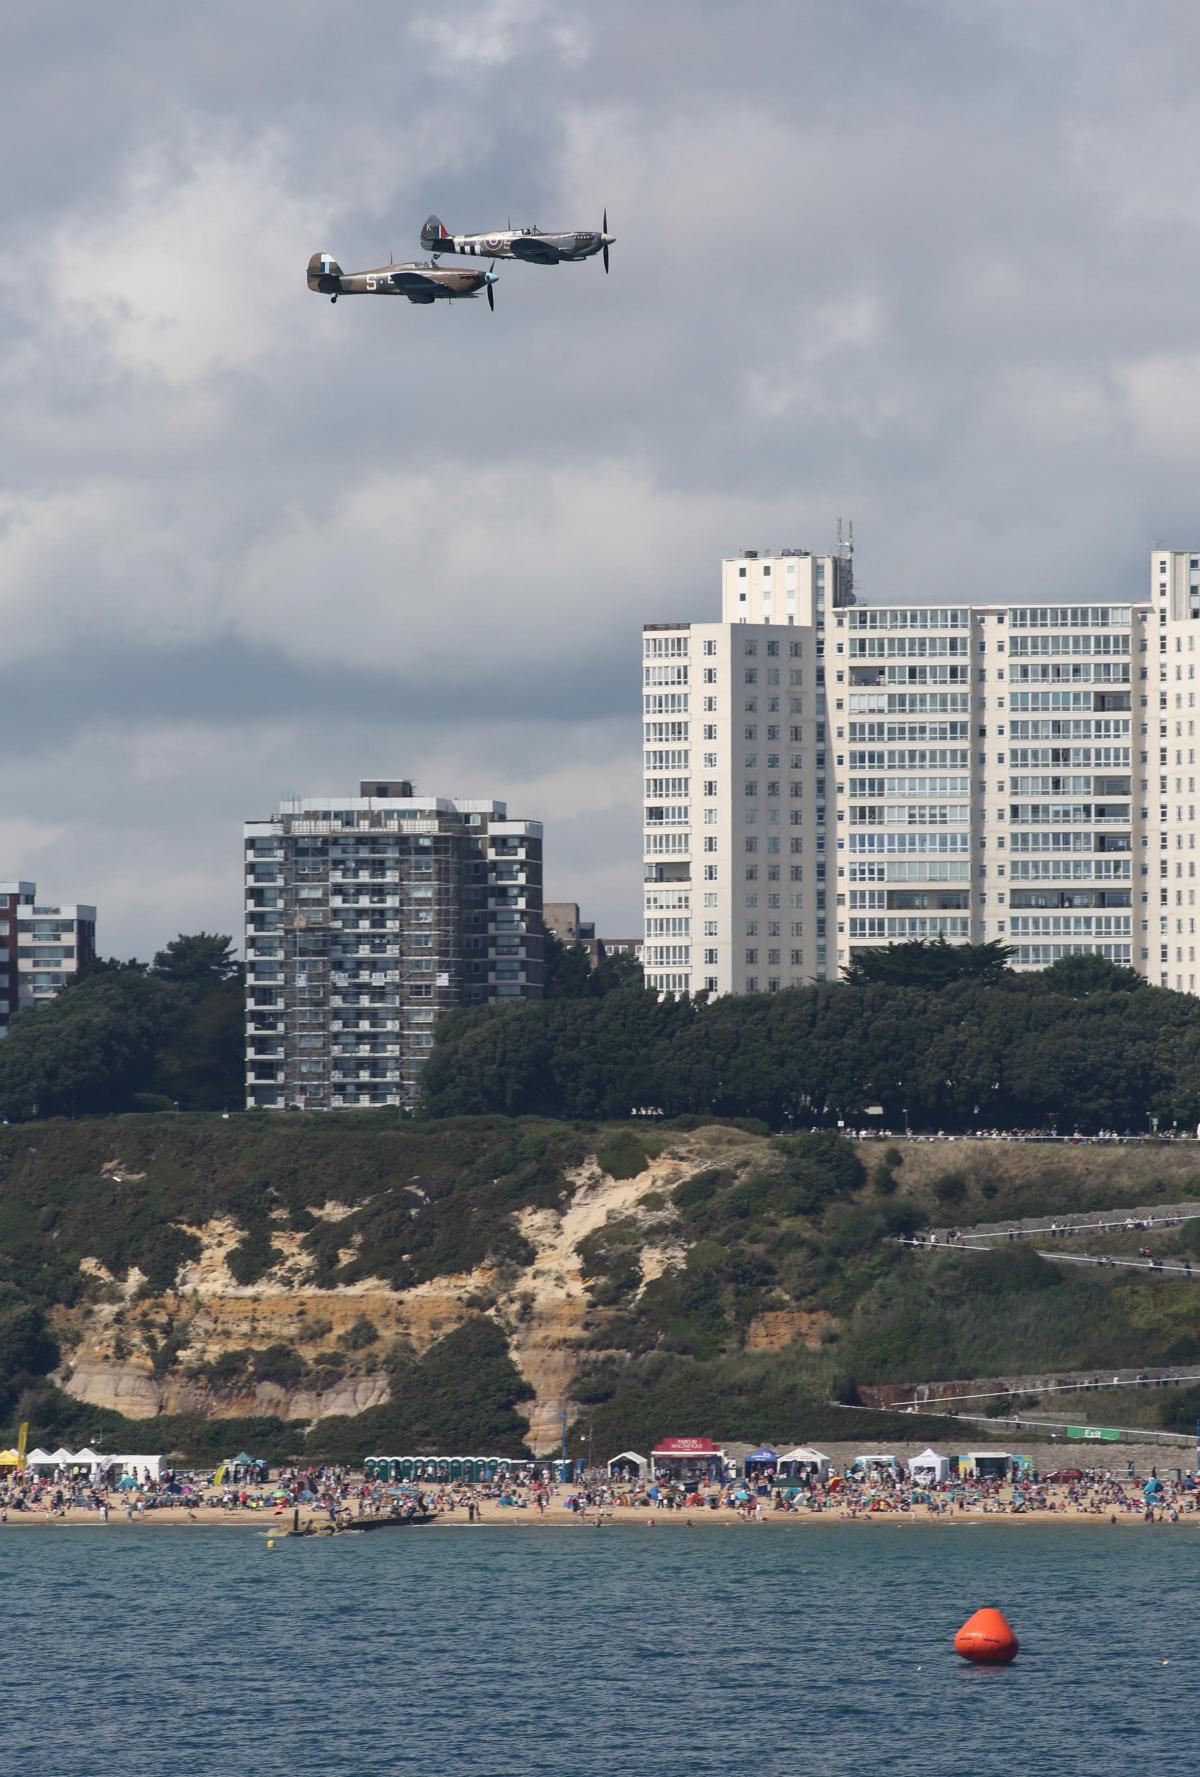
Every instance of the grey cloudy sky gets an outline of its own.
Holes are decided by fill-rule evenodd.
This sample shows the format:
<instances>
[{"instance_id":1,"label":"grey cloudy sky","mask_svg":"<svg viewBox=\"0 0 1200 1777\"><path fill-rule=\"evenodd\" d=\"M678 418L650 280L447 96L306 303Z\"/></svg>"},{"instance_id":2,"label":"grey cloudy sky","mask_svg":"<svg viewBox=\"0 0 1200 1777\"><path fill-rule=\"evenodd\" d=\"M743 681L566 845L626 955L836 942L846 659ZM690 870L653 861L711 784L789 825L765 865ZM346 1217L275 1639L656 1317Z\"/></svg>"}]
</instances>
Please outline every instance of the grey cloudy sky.
<instances>
[{"instance_id":1,"label":"grey cloudy sky","mask_svg":"<svg viewBox=\"0 0 1200 1777\"><path fill-rule=\"evenodd\" d=\"M581 900L609 930L639 928L639 624L716 613L719 556L744 546L829 545L838 512L855 517L860 587L874 597L1139 597L1151 544L1195 545L1200 416L1199 14L1190 0L659 0L468 0L244 0L163 7L160 0L59 0L6 18L0 89L3 454L0 458L0 876L36 877L46 895L98 901L104 951L146 954L180 928L240 929L239 828L285 795L354 789L360 775L406 773L444 793L495 795L547 823L548 893ZM321 301L303 283L309 254L327 248L349 269L419 255L419 225L433 209L452 227L596 226L608 204L614 267L502 267L496 309Z\"/></svg>"}]
</instances>

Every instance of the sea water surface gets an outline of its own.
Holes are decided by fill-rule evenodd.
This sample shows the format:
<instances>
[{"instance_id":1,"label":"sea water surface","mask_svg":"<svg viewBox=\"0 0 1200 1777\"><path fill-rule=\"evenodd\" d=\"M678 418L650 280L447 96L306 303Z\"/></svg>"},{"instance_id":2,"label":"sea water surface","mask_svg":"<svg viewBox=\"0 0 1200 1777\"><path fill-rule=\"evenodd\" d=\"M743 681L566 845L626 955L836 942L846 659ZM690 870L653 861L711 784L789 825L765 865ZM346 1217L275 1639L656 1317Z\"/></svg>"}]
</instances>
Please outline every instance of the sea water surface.
<instances>
[{"instance_id":1,"label":"sea water surface","mask_svg":"<svg viewBox=\"0 0 1200 1777\"><path fill-rule=\"evenodd\" d=\"M593 1777L888 1773L923 1777L1011 1771L1174 1774L1196 1769L1198 1530L1160 1526L687 1525L638 1521L609 1527L443 1527L268 1544L260 1531L194 1526L0 1527L4 1617L0 1647L6 1768L25 1777L225 1777L378 1777L393 1771ZM1012 1668L967 1668L951 1652L953 1631L980 1604L999 1604L1022 1640Z\"/></svg>"}]
</instances>

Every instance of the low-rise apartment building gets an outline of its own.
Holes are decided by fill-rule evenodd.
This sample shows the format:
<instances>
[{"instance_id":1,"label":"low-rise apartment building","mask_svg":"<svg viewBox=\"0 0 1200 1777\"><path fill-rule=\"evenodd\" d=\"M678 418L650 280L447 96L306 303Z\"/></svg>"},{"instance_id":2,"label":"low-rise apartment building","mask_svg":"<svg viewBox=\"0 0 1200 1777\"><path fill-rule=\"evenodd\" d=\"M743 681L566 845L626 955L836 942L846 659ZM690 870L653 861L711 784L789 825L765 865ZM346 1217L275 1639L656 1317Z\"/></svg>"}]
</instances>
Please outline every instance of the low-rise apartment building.
<instances>
[{"instance_id":1,"label":"low-rise apartment building","mask_svg":"<svg viewBox=\"0 0 1200 1777\"><path fill-rule=\"evenodd\" d=\"M538 821L510 820L503 802L451 800L417 794L408 780L367 780L356 797L316 797L283 802L271 818L245 825L247 1100L249 1107L326 1109L410 1104L440 1016L451 1008L542 996L542 827Z\"/></svg>"},{"instance_id":2,"label":"low-rise apartment building","mask_svg":"<svg viewBox=\"0 0 1200 1777\"><path fill-rule=\"evenodd\" d=\"M0 883L0 1035L4 1035L13 1014L19 1009L43 1003L58 994L66 984L95 959L95 906L79 905L62 906L38 904L36 883L17 880Z\"/></svg>"},{"instance_id":3,"label":"low-rise apartment building","mask_svg":"<svg viewBox=\"0 0 1200 1777\"><path fill-rule=\"evenodd\" d=\"M587 951L590 965L593 969L603 960L621 957L640 962L643 945L643 938L605 938L597 936L595 921L581 919L579 903L549 902L544 903L544 929L551 932L568 948L580 943Z\"/></svg>"}]
</instances>

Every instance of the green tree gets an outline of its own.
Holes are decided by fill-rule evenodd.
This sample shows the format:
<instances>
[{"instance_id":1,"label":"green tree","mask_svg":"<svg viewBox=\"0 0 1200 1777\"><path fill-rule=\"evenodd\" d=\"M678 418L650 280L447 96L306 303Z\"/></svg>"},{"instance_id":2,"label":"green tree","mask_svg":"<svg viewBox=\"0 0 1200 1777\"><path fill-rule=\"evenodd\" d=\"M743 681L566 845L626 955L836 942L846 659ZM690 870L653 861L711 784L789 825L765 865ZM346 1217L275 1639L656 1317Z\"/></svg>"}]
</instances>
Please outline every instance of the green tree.
<instances>
[{"instance_id":1,"label":"green tree","mask_svg":"<svg viewBox=\"0 0 1200 1777\"><path fill-rule=\"evenodd\" d=\"M105 1114L132 1108L138 1094L154 1090L159 1052L181 1023L183 1009L176 993L165 983L128 968L92 972L48 1004L18 1012L0 1049L0 1115L12 1120L61 1115Z\"/></svg>"},{"instance_id":2,"label":"green tree","mask_svg":"<svg viewBox=\"0 0 1200 1777\"><path fill-rule=\"evenodd\" d=\"M165 1045L159 1059L157 1089L186 1110L225 1110L243 1107L245 1090L245 998L241 979L233 978L196 993L187 987L176 989L186 1000L185 1012L174 1035Z\"/></svg>"},{"instance_id":3,"label":"green tree","mask_svg":"<svg viewBox=\"0 0 1200 1777\"><path fill-rule=\"evenodd\" d=\"M151 971L155 976L173 983L195 994L200 994L219 984L239 982L245 971L233 954L233 940L227 935L212 934L202 931L194 934L182 934L155 955Z\"/></svg>"},{"instance_id":4,"label":"green tree","mask_svg":"<svg viewBox=\"0 0 1200 1777\"><path fill-rule=\"evenodd\" d=\"M644 989L642 966L636 958L622 954L602 956L593 968L587 946L577 941L567 946L554 932L547 930L544 937L544 997L548 1000L577 1000L601 998L614 991Z\"/></svg>"},{"instance_id":5,"label":"green tree","mask_svg":"<svg viewBox=\"0 0 1200 1777\"><path fill-rule=\"evenodd\" d=\"M544 997L549 1000L590 998L594 995L593 973L588 949L578 940L567 946L554 931L546 930L544 937Z\"/></svg>"},{"instance_id":6,"label":"green tree","mask_svg":"<svg viewBox=\"0 0 1200 1777\"><path fill-rule=\"evenodd\" d=\"M136 960L101 959L47 1004L17 1013L0 1051L0 1116L15 1120L62 1115L109 1114L145 1108L231 1109L244 1103L244 997L240 966L230 957L230 939L202 933L177 939L156 957L153 970Z\"/></svg>"},{"instance_id":7,"label":"green tree","mask_svg":"<svg viewBox=\"0 0 1200 1777\"><path fill-rule=\"evenodd\" d=\"M857 951L843 972L845 982L857 986L876 983L898 986L937 987L966 979L981 982L995 982L1006 972L1012 951L998 940L976 945L951 945L943 937L933 941L917 940Z\"/></svg>"},{"instance_id":8,"label":"green tree","mask_svg":"<svg viewBox=\"0 0 1200 1777\"><path fill-rule=\"evenodd\" d=\"M1052 991L1081 996L1101 991L1131 991L1146 986L1145 979L1132 968L1118 965L1098 955L1079 954L1060 958L1039 974L1042 983Z\"/></svg>"},{"instance_id":9,"label":"green tree","mask_svg":"<svg viewBox=\"0 0 1200 1777\"><path fill-rule=\"evenodd\" d=\"M627 988L644 990L644 976L641 962L636 957L618 952L612 955L605 954L600 959L594 971L595 988L598 995Z\"/></svg>"}]
</instances>

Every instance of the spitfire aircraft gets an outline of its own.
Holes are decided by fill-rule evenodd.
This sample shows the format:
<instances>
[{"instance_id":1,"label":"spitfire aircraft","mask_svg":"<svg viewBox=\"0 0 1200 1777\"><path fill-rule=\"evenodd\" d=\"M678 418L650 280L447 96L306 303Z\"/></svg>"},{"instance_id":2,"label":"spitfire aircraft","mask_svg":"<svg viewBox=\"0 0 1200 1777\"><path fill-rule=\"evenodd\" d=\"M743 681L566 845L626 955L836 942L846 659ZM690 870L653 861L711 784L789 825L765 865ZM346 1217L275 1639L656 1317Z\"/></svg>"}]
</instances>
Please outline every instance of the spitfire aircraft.
<instances>
[{"instance_id":1,"label":"spitfire aircraft","mask_svg":"<svg viewBox=\"0 0 1200 1777\"><path fill-rule=\"evenodd\" d=\"M547 232L535 227L497 231L493 233L451 235L436 215L431 215L421 229L421 245L435 256L445 253L493 258L508 258L541 264L554 264L578 261L602 253L605 272L609 272L609 248L615 238L608 233L606 208L601 231Z\"/></svg>"},{"instance_id":2,"label":"spitfire aircraft","mask_svg":"<svg viewBox=\"0 0 1200 1777\"><path fill-rule=\"evenodd\" d=\"M328 295L335 304L341 294L380 294L406 296L411 303L432 304L437 301L476 298L485 288L489 307L495 308L494 286L498 278L493 269L484 270L444 268L432 263L390 264L375 270L346 275L337 261L326 253L317 253L308 261L307 280L309 289Z\"/></svg>"}]
</instances>

